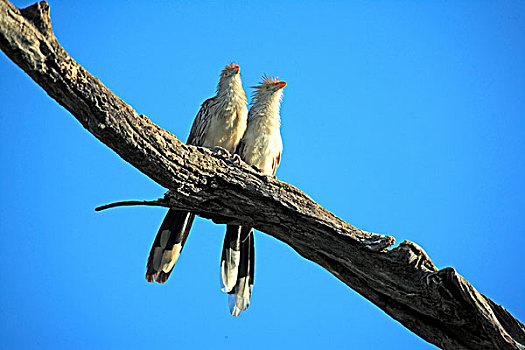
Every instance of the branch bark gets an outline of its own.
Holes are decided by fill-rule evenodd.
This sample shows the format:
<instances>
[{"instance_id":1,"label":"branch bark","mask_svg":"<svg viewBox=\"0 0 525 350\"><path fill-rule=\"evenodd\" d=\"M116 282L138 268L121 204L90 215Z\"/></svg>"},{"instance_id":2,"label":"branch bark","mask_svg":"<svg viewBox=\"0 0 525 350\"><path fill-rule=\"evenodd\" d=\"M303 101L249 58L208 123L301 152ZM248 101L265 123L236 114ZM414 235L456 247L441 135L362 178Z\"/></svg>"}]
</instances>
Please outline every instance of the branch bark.
<instances>
[{"instance_id":1,"label":"branch bark","mask_svg":"<svg viewBox=\"0 0 525 350\"><path fill-rule=\"evenodd\" d=\"M215 222L249 225L286 243L304 257L319 264L423 339L442 348L455 349L525 349L525 327L501 306L480 293L452 268L438 270L424 251L414 243L407 241L390 250L395 238L360 230L343 221L319 205L299 189L257 172L243 163L239 164L225 156L206 149L187 145L179 141L175 136L151 122L146 116L137 113L70 57L58 42L52 30L48 3L41 2L21 10L5 0L0 0L0 48L54 99L68 110L89 132L154 181L170 190L159 203L190 210L205 218L212 218Z\"/></svg>"}]
</instances>

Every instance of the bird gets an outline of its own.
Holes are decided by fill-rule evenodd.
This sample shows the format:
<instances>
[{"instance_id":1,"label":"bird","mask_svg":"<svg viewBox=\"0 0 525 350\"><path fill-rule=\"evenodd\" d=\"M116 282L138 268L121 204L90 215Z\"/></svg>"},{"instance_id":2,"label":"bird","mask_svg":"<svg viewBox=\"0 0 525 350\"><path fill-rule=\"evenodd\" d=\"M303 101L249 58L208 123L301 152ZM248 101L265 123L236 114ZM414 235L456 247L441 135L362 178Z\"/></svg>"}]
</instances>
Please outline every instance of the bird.
<instances>
[{"instance_id":1,"label":"bird","mask_svg":"<svg viewBox=\"0 0 525 350\"><path fill-rule=\"evenodd\" d=\"M283 90L287 83L275 78L264 75L260 84L256 86L248 116L248 125L246 131L237 147L236 152L242 160L266 175L274 176L280 163L283 146L280 131L280 108ZM221 291L228 293L230 313L235 317L239 316L241 312L249 307L254 281L255 255L254 235L253 228L244 226L232 225L227 225L222 251L220 271L221 279Z\"/></svg>"},{"instance_id":2,"label":"bird","mask_svg":"<svg viewBox=\"0 0 525 350\"><path fill-rule=\"evenodd\" d=\"M196 116L187 140L187 144L204 147L225 150L233 155L247 127L247 116L248 112L246 96L242 84L239 65L235 63L230 63L221 72L215 96L203 102ZM196 214L184 210L170 209L162 222L152 246L147 264L146 275L146 281L164 283L168 280L173 268L179 257L188 236Z\"/></svg>"}]
</instances>

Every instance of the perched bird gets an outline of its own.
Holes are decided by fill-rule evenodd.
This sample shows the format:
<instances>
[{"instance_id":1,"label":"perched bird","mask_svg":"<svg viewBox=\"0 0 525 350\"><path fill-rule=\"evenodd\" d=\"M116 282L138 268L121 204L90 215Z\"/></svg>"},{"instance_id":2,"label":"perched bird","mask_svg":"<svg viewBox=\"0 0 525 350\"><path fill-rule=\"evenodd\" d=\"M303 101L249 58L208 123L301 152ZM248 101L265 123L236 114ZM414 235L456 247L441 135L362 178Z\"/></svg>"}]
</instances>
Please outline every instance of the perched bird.
<instances>
[{"instance_id":1,"label":"perched bird","mask_svg":"<svg viewBox=\"0 0 525 350\"><path fill-rule=\"evenodd\" d=\"M236 63L232 63L223 68L217 88L216 95L203 103L193 123L187 143L193 145L211 148L220 147L233 154L247 127L247 102L240 75L240 68ZM183 248L195 216L194 214L186 211L170 209L160 227L150 252L147 265L146 280L152 282L164 283L168 278Z\"/></svg>"},{"instance_id":2,"label":"perched bird","mask_svg":"<svg viewBox=\"0 0 525 350\"><path fill-rule=\"evenodd\" d=\"M282 89L287 85L276 78L270 78L265 75L260 85L256 86L251 108L248 114L248 126L245 133L238 146L236 152L246 163L255 167L265 174L273 176L279 166L282 152L282 141L280 133L280 116L279 112L282 96ZM249 307L254 280L254 269L255 257L253 228L233 225L227 225L221 260L221 289L229 295L229 304L231 315L236 316Z\"/></svg>"}]
</instances>

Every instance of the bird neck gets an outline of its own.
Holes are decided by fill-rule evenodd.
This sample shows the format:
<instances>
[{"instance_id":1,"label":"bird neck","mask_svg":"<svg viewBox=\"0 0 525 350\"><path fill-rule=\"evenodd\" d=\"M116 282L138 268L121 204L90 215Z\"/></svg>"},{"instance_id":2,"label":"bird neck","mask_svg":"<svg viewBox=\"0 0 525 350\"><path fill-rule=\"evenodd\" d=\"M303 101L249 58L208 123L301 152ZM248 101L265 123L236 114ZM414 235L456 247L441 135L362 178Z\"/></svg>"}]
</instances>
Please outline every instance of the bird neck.
<instances>
[{"instance_id":1,"label":"bird neck","mask_svg":"<svg viewBox=\"0 0 525 350\"><path fill-rule=\"evenodd\" d=\"M218 85L217 90L217 99L224 101L230 101L236 104L242 104L243 102L245 106L247 102L240 76L238 74L231 77L225 78L221 78Z\"/></svg>"},{"instance_id":2,"label":"bird neck","mask_svg":"<svg viewBox=\"0 0 525 350\"><path fill-rule=\"evenodd\" d=\"M254 97L254 101L250 110L249 117L248 115L249 120L263 118L266 125L280 128L280 115L279 113L282 96L282 90L279 90L275 92L258 92Z\"/></svg>"}]
</instances>

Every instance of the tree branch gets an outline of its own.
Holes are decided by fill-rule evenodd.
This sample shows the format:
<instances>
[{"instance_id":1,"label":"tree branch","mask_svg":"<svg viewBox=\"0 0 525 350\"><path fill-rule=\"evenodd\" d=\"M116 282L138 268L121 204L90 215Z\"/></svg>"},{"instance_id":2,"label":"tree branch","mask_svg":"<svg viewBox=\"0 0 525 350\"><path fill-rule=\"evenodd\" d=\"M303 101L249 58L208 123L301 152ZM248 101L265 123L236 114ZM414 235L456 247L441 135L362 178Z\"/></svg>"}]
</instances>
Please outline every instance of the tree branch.
<instances>
[{"instance_id":1,"label":"tree branch","mask_svg":"<svg viewBox=\"0 0 525 350\"><path fill-rule=\"evenodd\" d=\"M161 199L157 199L159 200L143 201L135 201L131 200L129 201L125 201L115 202L100 206L95 208L95 211L101 211L106 210L112 208L126 206L138 206L142 205L147 206L151 206L170 207L168 203L165 200Z\"/></svg>"},{"instance_id":2,"label":"tree branch","mask_svg":"<svg viewBox=\"0 0 525 350\"><path fill-rule=\"evenodd\" d=\"M466 349L525 349L525 327L502 307L481 294L452 268L438 270L423 250L408 240L391 250L395 238L359 230L332 214L295 187L259 173L243 163L239 164L222 155L214 153L207 149L185 145L169 132L152 123L146 116L138 114L71 58L59 44L52 31L48 4L42 1L21 11L5 0L0 0L0 48L54 99L72 113L89 132L154 181L171 190L165 196L166 205L190 210L201 216L220 222L249 225L286 243L307 259L317 263L425 340L443 348Z\"/></svg>"}]
</instances>

